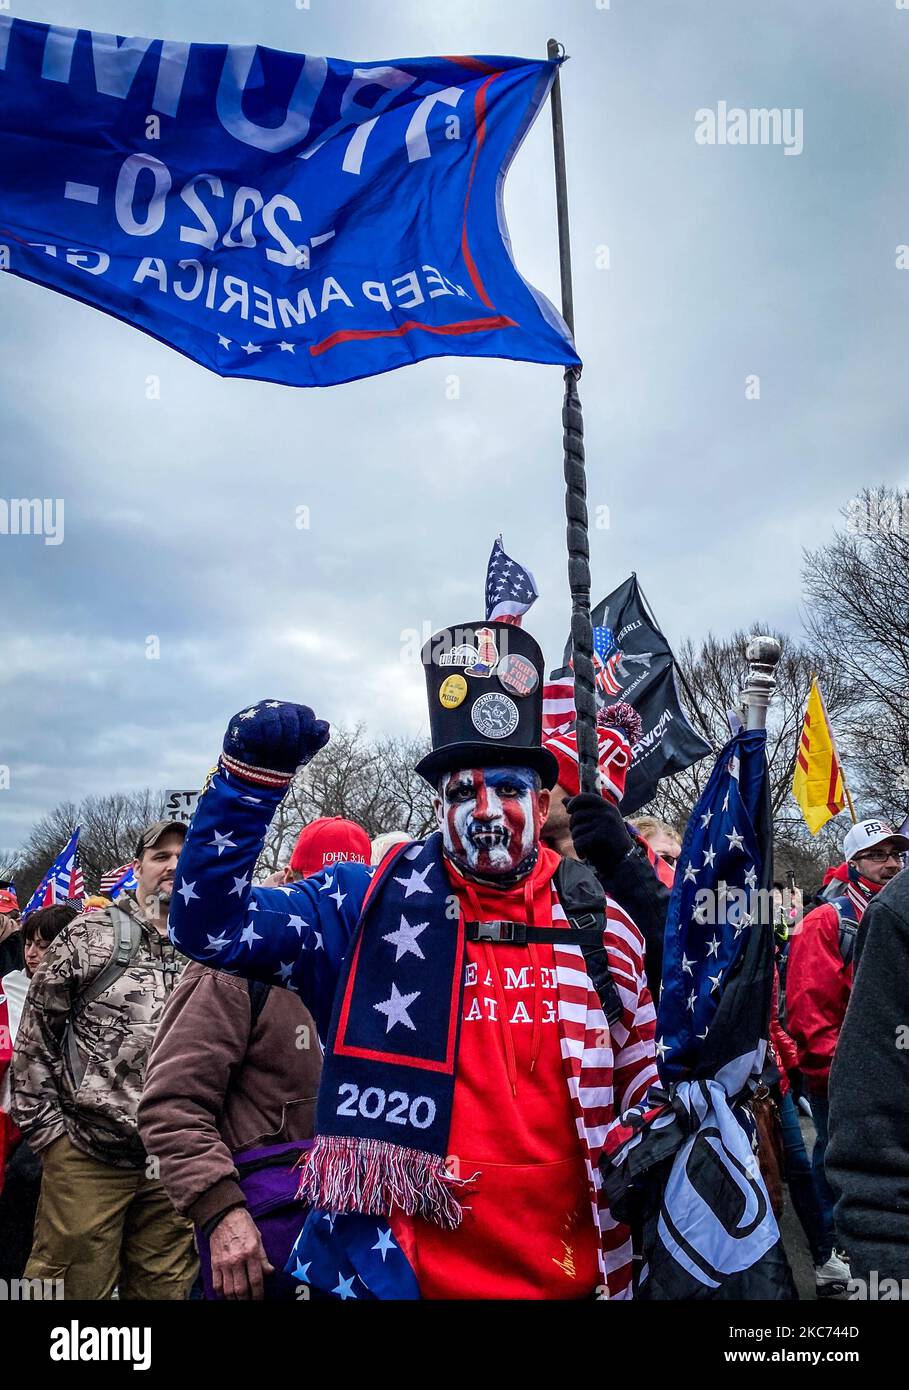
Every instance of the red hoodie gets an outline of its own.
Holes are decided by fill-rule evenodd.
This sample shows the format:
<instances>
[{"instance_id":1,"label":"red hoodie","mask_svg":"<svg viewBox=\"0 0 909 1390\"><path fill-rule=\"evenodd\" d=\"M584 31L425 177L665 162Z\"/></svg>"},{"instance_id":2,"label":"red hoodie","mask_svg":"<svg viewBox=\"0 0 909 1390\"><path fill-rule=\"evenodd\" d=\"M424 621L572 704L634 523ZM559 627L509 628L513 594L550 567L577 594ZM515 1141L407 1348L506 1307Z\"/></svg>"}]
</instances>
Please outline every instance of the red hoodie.
<instances>
[{"instance_id":1,"label":"red hoodie","mask_svg":"<svg viewBox=\"0 0 909 1390\"><path fill-rule=\"evenodd\" d=\"M459 1177L478 1176L465 1200L465 1217L456 1231L445 1231L419 1219L392 1213L393 1234L413 1264L423 1298L568 1299L589 1297L597 1286L599 1237L594 1222L587 1172L561 1057L554 952L550 944L520 946L468 942L458 1063L449 1140L450 1161ZM466 920L505 920L552 926L552 880L561 856L542 846L537 867L529 879L510 890L489 889L465 879L448 863L447 868Z\"/></svg>"},{"instance_id":2,"label":"red hoodie","mask_svg":"<svg viewBox=\"0 0 909 1390\"><path fill-rule=\"evenodd\" d=\"M807 913L794 932L790 946L787 979L787 1028L798 1046L799 1065L805 1077L809 1092L823 1097L827 1094L830 1069L852 987L853 965L844 963L839 944L840 917L833 904L824 904ZM855 909L856 920L860 921L870 899L881 887L860 876L857 883L848 880L848 866L840 866L847 870L841 896L848 896ZM840 869L830 872L824 882L844 877Z\"/></svg>"}]
</instances>

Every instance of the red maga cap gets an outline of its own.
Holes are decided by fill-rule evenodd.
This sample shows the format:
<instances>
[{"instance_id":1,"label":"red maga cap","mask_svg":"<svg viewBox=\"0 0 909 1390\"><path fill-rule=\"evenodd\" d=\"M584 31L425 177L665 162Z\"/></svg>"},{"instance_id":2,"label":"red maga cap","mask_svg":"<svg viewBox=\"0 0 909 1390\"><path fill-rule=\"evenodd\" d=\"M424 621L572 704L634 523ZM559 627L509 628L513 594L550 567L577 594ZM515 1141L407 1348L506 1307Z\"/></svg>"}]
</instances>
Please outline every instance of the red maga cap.
<instances>
[{"instance_id":1,"label":"red maga cap","mask_svg":"<svg viewBox=\"0 0 909 1390\"><path fill-rule=\"evenodd\" d=\"M356 823L339 817L329 817L316 820L304 827L297 840L290 862L290 867L306 878L341 863L370 863L371 843L366 831Z\"/></svg>"},{"instance_id":2,"label":"red maga cap","mask_svg":"<svg viewBox=\"0 0 909 1390\"><path fill-rule=\"evenodd\" d=\"M633 757L633 744L641 737L641 720L631 706L624 702L618 702L599 712L597 729L598 745L598 789L604 798L619 804L624 796L627 774ZM544 741L544 747L555 756L559 766L558 783L571 796L579 795L580 787L576 728L565 732L554 734Z\"/></svg>"}]
</instances>

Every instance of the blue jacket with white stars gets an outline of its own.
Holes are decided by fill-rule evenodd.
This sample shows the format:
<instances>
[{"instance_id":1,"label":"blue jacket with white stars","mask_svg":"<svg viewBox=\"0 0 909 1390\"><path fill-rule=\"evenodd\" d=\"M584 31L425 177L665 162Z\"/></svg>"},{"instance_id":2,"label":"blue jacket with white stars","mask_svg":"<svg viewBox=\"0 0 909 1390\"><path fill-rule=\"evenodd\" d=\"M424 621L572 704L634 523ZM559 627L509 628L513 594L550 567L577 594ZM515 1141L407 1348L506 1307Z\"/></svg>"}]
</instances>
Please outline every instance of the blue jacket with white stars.
<instances>
[{"instance_id":1,"label":"blue jacket with white stars","mask_svg":"<svg viewBox=\"0 0 909 1390\"><path fill-rule=\"evenodd\" d=\"M242 976L289 988L298 993L312 1014L322 1038L327 1035L339 975L373 871L362 864L343 864L282 888L254 886L250 881L269 825L284 791L249 785L219 766L196 809L177 868L169 918L170 936L176 947L188 957Z\"/></svg>"},{"instance_id":2,"label":"blue jacket with white stars","mask_svg":"<svg viewBox=\"0 0 909 1390\"><path fill-rule=\"evenodd\" d=\"M360 917L361 907L375 870L361 864L344 864L284 887L256 887L250 882L266 833L284 791L252 786L219 765L195 812L177 868L169 919L170 938L185 955L229 972L297 991L310 1010L322 1038L327 1036L342 966ZM406 1258L396 1245L386 1219L352 1213L341 1217L312 1209L297 1240L287 1269L301 1282L338 1298L419 1298L418 1282Z\"/></svg>"}]
</instances>

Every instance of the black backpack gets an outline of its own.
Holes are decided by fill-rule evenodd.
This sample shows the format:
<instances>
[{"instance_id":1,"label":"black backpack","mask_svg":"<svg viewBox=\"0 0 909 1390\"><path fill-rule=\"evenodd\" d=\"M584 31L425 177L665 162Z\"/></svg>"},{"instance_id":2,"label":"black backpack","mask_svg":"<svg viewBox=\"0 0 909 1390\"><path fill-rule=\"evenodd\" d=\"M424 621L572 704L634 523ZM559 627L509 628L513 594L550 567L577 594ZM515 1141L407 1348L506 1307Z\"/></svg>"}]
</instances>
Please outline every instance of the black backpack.
<instances>
[{"instance_id":1,"label":"black backpack","mask_svg":"<svg viewBox=\"0 0 909 1390\"><path fill-rule=\"evenodd\" d=\"M83 1059L77 1044L73 1024L78 1017L136 962L142 943L142 928L138 919L113 903L108 912L114 929L112 951L107 961L93 976L89 976L77 993L65 1027L62 1045L76 1091L81 1086L87 1067L87 1059ZM143 963L146 968L160 972L166 981L173 982L180 970L179 961L152 958Z\"/></svg>"},{"instance_id":2,"label":"black backpack","mask_svg":"<svg viewBox=\"0 0 909 1390\"><path fill-rule=\"evenodd\" d=\"M839 949L844 965L848 967L852 963L859 923L855 907L851 899L844 895L829 899L828 903L835 908L838 918L838 941Z\"/></svg>"},{"instance_id":3,"label":"black backpack","mask_svg":"<svg viewBox=\"0 0 909 1390\"><path fill-rule=\"evenodd\" d=\"M247 983L250 1005L250 1038L254 1030L264 1007L271 989L271 984L259 980L248 979Z\"/></svg>"}]
</instances>

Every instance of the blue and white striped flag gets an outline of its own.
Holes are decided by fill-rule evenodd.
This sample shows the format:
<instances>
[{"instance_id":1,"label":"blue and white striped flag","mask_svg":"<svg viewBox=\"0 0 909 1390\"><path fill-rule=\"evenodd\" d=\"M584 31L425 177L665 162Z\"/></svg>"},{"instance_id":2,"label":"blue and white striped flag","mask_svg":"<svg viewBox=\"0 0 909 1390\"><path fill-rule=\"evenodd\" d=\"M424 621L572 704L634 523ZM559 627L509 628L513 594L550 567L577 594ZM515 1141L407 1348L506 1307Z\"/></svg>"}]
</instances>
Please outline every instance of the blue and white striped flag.
<instances>
[{"instance_id":1,"label":"blue and white striped flag","mask_svg":"<svg viewBox=\"0 0 909 1390\"><path fill-rule=\"evenodd\" d=\"M49 868L22 912L22 921L26 919L31 912L39 908L66 902L80 902L84 897L84 882L78 854L79 827L76 827L68 843Z\"/></svg>"}]
</instances>

